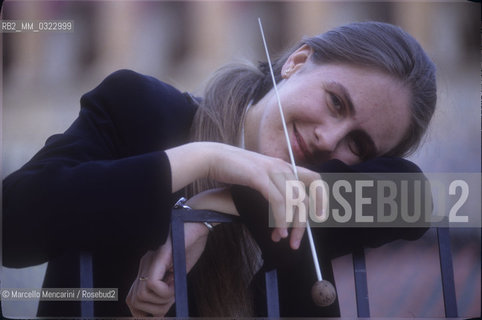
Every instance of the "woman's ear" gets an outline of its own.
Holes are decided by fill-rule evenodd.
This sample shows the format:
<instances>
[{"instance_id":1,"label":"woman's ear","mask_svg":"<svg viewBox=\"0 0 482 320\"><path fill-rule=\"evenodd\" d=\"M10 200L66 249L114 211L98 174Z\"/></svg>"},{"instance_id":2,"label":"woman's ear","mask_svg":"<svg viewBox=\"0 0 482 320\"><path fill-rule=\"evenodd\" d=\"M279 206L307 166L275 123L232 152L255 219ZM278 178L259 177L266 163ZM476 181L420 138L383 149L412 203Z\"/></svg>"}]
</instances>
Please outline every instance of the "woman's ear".
<instances>
[{"instance_id":1,"label":"woman's ear","mask_svg":"<svg viewBox=\"0 0 482 320\"><path fill-rule=\"evenodd\" d=\"M289 56L282 68L282 77L286 79L296 72L308 61L310 57L313 52L312 48L305 44L299 48Z\"/></svg>"}]
</instances>

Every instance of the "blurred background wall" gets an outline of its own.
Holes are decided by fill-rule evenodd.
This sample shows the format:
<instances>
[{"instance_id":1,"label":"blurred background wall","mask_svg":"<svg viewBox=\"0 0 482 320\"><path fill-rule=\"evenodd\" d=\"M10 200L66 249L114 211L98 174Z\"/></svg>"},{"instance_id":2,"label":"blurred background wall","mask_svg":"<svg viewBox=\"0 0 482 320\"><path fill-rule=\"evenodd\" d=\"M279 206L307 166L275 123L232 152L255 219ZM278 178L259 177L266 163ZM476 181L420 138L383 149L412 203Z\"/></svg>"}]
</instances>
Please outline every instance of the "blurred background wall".
<instances>
[{"instance_id":1,"label":"blurred background wall","mask_svg":"<svg viewBox=\"0 0 482 320\"><path fill-rule=\"evenodd\" d=\"M266 2L206 1L5 1L2 10L2 18L27 20L52 19L74 20L74 32L57 33L53 32L2 34L3 80L2 95L2 178L18 168L32 157L50 135L64 131L78 114L80 96L97 85L106 76L117 69L126 68L154 76L179 88L200 95L208 75L226 62L249 60L265 60L257 19L262 18L271 54L293 45L303 35L313 35L348 22L370 20L386 21L399 25L416 37L437 65L439 93L438 107L426 143L412 159L427 172L480 172L481 155L480 126L480 4L465 1L347 2L301 1ZM431 231L415 242L400 241L367 251L367 261L371 312L374 317L444 317L435 233ZM480 316L480 249L480 229L453 229L452 236L458 307L462 317ZM356 317L351 255L333 261L343 317ZM1 287L41 287L45 265L19 270L2 268ZM1 303L6 315L27 317L35 315L37 304L33 303Z\"/></svg>"}]
</instances>

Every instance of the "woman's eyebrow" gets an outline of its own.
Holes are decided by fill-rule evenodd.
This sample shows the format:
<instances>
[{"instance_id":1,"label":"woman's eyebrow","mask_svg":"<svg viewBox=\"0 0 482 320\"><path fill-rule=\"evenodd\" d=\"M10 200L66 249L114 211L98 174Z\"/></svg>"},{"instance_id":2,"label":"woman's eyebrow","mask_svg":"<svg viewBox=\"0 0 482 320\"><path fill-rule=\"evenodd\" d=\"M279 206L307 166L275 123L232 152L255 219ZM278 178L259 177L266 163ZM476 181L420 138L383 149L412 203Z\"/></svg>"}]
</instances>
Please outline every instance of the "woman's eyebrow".
<instances>
[{"instance_id":1,"label":"woman's eyebrow","mask_svg":"<svg viewBox=\"0 0 482 320\"><path fill-rule=\"evenodd\" d=\"M335 81L331 81L328 83L328 87L331 87L337 91L345 102L347 106L349 114L351 115L355 115L356 114L356 110L354 106L353 101L348 91L345 86L344 86L340 83Z\"/></svg>"}]
</instances>

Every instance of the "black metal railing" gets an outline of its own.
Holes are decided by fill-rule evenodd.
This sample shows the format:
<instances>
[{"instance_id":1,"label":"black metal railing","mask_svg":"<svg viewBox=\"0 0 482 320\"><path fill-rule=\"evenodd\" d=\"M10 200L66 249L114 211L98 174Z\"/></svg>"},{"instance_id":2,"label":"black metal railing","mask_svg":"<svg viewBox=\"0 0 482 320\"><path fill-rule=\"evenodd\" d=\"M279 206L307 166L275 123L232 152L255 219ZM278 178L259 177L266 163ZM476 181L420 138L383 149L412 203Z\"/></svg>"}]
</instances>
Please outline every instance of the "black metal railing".
<instances>
[{"instance_id":1,"label":"black metal railing","mask_svg":"<svg viewBox=\"0 0 482 320\"><path fill-rule=\"evenodd\" d=\"M238 217L217 212L202 210L173 209L171 219L171 235L173 247L173 262L175 286L176 317L188 317L188 298L184 235L184 222L211 222L228 223L239 222ZM437 228L437 237L445 313L446 318L454 318L458 315L455 291L454 274L450 242L449 228ZM354 274L358 317L370 317L370 313L364 249L360 248L353 253ZM277 274L276 270L271 270L265 273L268 317L273 318L280 317L279 307ZM88 288L93 287L92 274L92 260L90 254L82 253L80 257L80 278L81 287ZM82 301L81 306L82 317L94 317L94 306L92 301Z\"/></svg>"}]
</instances>

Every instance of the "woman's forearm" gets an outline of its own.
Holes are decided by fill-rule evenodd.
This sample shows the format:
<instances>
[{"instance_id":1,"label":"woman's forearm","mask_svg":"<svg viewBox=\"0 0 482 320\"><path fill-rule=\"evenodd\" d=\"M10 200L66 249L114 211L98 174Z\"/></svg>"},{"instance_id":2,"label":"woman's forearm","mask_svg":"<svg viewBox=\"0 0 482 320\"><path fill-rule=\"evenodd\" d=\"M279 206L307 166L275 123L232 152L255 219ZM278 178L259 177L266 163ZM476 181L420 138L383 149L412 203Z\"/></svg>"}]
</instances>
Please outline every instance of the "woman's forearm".
<instances>
[{"instance_id":1,"label":"woman's forearm","mask_svg":"<svg viewBox=\"0 0 482 320\"><path fill-rule=\"evenodd\" d=\"M209 172L210 163L212 155L212 143L206 142L194 142L172 148L165 151L168 157L171 167L172 191L173 193L178 191L184 187L200 178L207 177Z\"/></svg>"}]
</instances>

